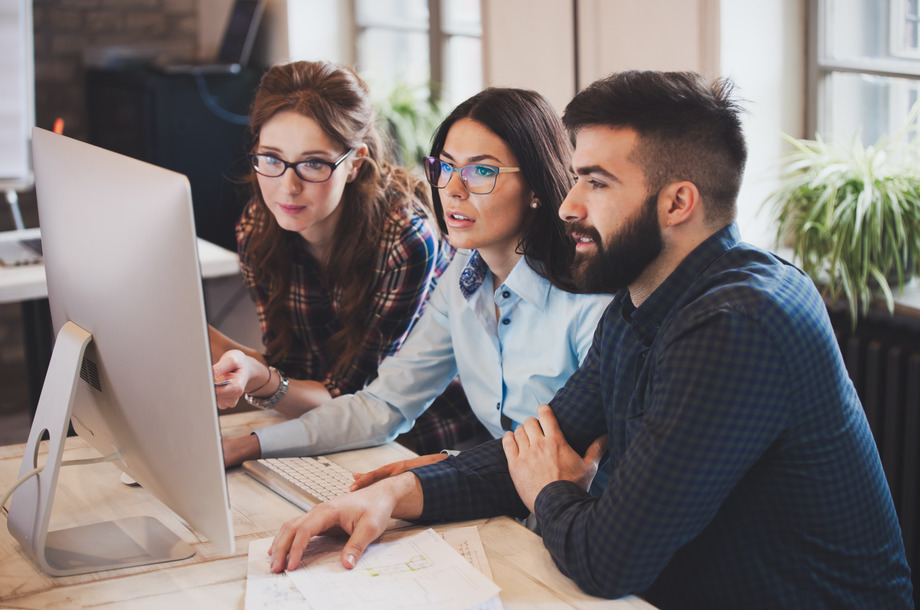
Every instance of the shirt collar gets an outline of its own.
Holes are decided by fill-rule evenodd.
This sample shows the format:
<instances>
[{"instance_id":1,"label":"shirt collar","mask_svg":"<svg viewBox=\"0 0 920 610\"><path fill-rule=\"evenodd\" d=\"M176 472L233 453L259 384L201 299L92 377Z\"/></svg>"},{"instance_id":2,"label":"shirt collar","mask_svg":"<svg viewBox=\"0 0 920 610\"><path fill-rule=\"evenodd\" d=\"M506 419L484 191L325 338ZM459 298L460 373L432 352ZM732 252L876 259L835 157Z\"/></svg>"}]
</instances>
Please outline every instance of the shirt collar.
<instances>
[{"instance_id":1,"label":"shirt collar","mask_svg":"<svg viewBox=\"0 0 920 610\"><path fill-rule=\"evenodd\" d=\"M740 234L736 225L732 223L712 235L691 252L638 309L634 307L626 289L621 296L621 312L624 318L628 320L644 344L649 345L654 339L662 322L679 299L687 293L691 286L713 262L737 244L740 240Z\"/></svg>"},{"instance_id":2,"label":"shirt collar","mask_svg":"<svg viewBox=\"0 0 920 610\"><path fill-rule=\"evenodd\" d=\"M534 270L525 256L521 258L508 276L500 289L507 288L532 305L541 309L546 305L552 285L549 281Z\"/></svg>"},{"instance_id":3,"label":"shirt collar","mask_svg":"<svg viewBox=\"0 0 920 610\"><path fill-rule=\"evenodd\" d=\"M541 308L548 299L551 286L550 282L533 270L525 257L521 257L508 276L502 286L512 291L526 301ZM482 285L490 270L476 249L474 250L460 274L459 285L461 292L468 302Z\"/></svg>"}]
</instances>

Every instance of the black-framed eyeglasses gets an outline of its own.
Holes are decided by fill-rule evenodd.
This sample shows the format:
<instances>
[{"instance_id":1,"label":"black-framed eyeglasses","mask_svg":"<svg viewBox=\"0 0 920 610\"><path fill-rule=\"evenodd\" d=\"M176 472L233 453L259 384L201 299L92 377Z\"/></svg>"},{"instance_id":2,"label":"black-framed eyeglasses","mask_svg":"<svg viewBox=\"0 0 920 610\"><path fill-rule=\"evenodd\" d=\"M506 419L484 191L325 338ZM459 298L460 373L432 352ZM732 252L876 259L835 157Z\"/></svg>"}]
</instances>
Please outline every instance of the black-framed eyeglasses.
<instances>
[{"instance_id":1,"label":"black-framed eyeglasses","mask_svg":"<svg viewBox=\"0 0 920 610\"><path fill-rule=\"evenodd\" d=\"M521 171L519 167L502 167L485 164L470 164L459 168L449 163L433 157L424 157L424 163L425 173L429 183L439 189L445 188L449 182L454 172L458 173L462 183L469 192L475 194L489 194L494 190L499 173L508 173Z\"/></svg>"},{"instance_id":2,"label":"black-framed eyeglasses","mask_svg":"<svg viewBox=\"0 0 920 610\"><path fill-rule=\"evenodd\" d=\"M293 163L284 160L269 154L250 153L249 157L253 168L256 172L264 176L273 178L282 176L290 167L298 177L306 182L319 183L327 181L335 170L355 149L350 149L334 162L330 162L319 159L310 159Z\"/></svg>"}]
</instances>

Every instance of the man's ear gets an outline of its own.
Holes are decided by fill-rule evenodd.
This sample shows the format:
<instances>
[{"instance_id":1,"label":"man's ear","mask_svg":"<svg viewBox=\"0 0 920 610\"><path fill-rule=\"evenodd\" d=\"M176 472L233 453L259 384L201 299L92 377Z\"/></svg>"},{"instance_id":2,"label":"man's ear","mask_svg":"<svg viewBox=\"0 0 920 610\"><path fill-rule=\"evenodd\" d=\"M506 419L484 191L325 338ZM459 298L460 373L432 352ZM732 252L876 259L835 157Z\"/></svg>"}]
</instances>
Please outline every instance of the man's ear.
<instances>
[{"instance_id":1,"label":"man's ear","mask_svg":"<svg viewBox=\"0 0 920 610\"><path fill-rule=\"evenodd\" d=\"M659 208L663 217L663 225L668 226L675 226L686 222L698 214L702 214L701 199L698 189L694 183L687 181L671 183L663 189L659 196Z\"/></svg>"}]
</instances>

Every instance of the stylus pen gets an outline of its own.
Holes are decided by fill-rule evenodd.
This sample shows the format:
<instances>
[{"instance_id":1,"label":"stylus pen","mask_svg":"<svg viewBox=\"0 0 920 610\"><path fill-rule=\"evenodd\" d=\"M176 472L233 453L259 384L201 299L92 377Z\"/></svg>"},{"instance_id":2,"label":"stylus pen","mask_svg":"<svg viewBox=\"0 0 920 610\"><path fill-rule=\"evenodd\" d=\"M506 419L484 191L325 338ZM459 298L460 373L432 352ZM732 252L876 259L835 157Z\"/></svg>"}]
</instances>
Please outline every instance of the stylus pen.
<instances>
[{"instance_id":1,"label":"stylus pen","mask_svg":"<svg viewBox=\"0 0 920 610\"><path fill-rule=\"evenodd\" d=\"M213 383L215 387L220 387L229 384L231 381L231 379L227 379Z\"/></svg>"}]
</instances>

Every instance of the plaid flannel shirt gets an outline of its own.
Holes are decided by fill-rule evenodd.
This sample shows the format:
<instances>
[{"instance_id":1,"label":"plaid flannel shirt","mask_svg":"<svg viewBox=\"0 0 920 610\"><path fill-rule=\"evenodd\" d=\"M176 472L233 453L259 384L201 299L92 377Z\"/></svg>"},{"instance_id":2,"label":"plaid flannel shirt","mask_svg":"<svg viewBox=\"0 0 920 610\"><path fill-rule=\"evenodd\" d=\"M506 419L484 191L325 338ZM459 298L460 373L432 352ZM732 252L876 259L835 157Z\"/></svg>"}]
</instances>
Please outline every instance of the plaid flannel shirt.
<instances>
[{"instance_id":1,"label":"plaid flannel shirt","mask_svg":"<svg viewBox=\"0 0 920 610\"><path fill-rule=\"evenodd\" d=\"M368 328L362 349L343 375L330 372L331 361L324 347L330 336L343 327L337 313L343 296L339 293L331 294L323 285L317 263L301 243L295 248L290 288L286 306L292 320L292 342L287 358L277 366L292 378L322 381L333 397L358 391L376 376L379 362L399 349L412 326L421 314L429 293L437 279L450 262L454 250L445 242L439 242L429 221L420 214L394 210L387 216L375 266L373 292L367 314ZM256 307L264 339L272 335L265 316L269 288L255 282L245 247L255 228L248 207L237 226L242 275Z\"/></svg>"}]
</instances>

